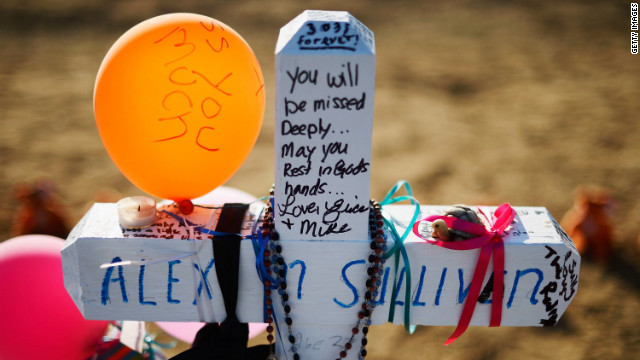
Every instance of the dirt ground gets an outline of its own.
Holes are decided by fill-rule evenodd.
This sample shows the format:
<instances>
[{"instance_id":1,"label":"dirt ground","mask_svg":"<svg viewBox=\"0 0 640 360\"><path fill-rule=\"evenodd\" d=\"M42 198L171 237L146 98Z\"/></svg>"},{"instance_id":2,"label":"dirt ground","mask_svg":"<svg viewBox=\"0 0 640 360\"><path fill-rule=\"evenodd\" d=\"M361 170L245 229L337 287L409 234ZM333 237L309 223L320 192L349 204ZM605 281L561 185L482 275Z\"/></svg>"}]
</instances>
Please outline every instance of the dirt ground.
<instances>
[{"instance_id":1,"label":"dirt ground","mask_svg":"<svg viewBox=\"0 0 640 360\"><path fill-rule=\"evenodd\" d=\"M219 19L237 30L252 46L262 66L266 81L267 108L262 132L249 159L227 184L258 196L266 195L274 175L274 50L279 28L305 9L347 10L376 33L377 64L371 194L379 200L398 179L408 180L422 204L509 202L513 205L546 206L558 220L572 206L574 190L581 184L595 184L609 189L615 202L616 259L607 265L583 261L578 295L555 328L471 328L459 341L445 348L441 345L454 328L420 328L413 336L406 335L401 327L388 324L374 328L370 334L369 359L637 359L640 350L640 256L637 248L640 222L640 55L630 55L629 2L619 1L394 1L309 1L304 5L291 1L210 1L2 0L0 10L0 239L8 239L17 202L13 194L16 183L47 177L54 182L75 223L100 189L110 188L127 195L139 194L110 160L99 139L93 117L92 94L97 69L111 44L131 26L149 17L168 12L196 12Z\"/></svg>"}]
</instances>

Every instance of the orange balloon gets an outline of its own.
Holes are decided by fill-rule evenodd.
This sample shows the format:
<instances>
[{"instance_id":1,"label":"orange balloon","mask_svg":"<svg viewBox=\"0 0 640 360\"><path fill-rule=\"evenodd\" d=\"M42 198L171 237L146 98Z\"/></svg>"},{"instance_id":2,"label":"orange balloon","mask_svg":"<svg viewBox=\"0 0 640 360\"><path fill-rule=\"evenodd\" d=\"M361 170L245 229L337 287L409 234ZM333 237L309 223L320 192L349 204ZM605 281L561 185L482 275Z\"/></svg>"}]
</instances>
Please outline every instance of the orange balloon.
<instances>
[{"instance_id":1,"label":"orange balloon","mask_svg":"<svg viewBox=\"0 0 640 360\"><path fill-rule=\"evenodd\" d=\"M265 100L264 82L260 66L252 50L240 35L228 26L214 19L196 14L179 13L159 16L145 21L132 28L116 41L105 57L98 73L94 93L94 110L97 126L103 143L111 158L125 176L140 189L154 196L177 201L201 196L222 184L232 176L246 159L256 141L263 120Z\"/></svg>"}]
</instances>

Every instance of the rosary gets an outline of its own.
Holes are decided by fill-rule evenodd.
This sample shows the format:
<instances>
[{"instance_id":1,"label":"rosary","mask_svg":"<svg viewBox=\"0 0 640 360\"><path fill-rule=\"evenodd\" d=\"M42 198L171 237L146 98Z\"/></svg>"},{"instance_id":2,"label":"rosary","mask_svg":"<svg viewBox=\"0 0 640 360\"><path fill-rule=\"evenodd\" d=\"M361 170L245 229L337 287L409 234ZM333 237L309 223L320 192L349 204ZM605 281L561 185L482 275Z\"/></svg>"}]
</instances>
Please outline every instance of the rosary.
<instances>
[{"instance_id":1,"label":"rosary","mask_svg":"<svg viewBox=\"0 0 640 360\"><path fill-rule=\"evenodd\" d=\"M292 309L288 302L289 298L286 280L286 267L282 252L283 248L278 234L275 230L272 202L269 200L262 219L261 234L268 244L263 253L264 266L267 273L276 281L275 285L269 280L264 281L265 308L267 327L267 337L270 347L270 354L267 360L277 360L274 350L274 304L271 296L272 290L276 290L281 297L288 337L285 339L290 342L294 360L300 360L296 345L296 339L292 332L293 320L291 313ZM384 270L387 237L384 233L384 223L380 204L371 199L369 216L370 252L368 258L367 279L365 285L364 301L358 314L358 318L351 331L351 336L343 346L339 354L338 359L346 357L349 350L353 348L355 336L362 332L361 344L358 351L359 359L364 359L367 354L366 346L368 342L367 337L373 311L376 305L376 299ZM269 194L273 200L274 193L273 188Z\"/></svg>"}]
</instances>

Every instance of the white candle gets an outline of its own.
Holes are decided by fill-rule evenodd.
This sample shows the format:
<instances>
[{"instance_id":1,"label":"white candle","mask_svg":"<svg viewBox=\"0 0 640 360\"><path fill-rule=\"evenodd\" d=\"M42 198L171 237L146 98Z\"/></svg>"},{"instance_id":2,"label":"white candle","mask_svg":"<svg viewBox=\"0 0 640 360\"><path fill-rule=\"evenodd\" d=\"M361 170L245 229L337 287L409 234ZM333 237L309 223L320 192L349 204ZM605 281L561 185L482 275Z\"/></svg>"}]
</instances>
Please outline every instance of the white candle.
<instances>
[{"instance_id":1,"label":"white candle","mask_svg":"<svg viewBox=\"0 0 640 360\"><path fill-rule=\"evenodd\" d=\"M134 196L130 197L124 198L117 202L118 210L119 222L122 227L132 229L142 228L150 226L154 224L156 220L156 203L154 199L144 196Z\"/></svg>"}]
</instances>

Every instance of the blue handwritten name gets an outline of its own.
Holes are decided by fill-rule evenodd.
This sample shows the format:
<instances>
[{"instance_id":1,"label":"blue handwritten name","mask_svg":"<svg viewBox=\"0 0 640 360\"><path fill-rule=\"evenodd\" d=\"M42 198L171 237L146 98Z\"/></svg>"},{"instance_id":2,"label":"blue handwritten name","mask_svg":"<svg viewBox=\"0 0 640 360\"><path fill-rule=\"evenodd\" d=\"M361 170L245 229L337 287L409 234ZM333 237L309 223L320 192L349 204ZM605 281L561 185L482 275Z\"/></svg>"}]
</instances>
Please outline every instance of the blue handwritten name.
<instances>
[{"instance_id":1,"label":"blue handwritten name","mask_svg":"<svg viewBox=\"0 0 640 360\"><path fill-rule=\"evenodd\" d=\"M537 275L538 277L537 281L531 294L530 301L531 305L536 305L538 302L536 295L544 278L543 273L540 269L534 268L530 268L523 270L517 270L516 273L512 289L506 306L509 308L512 306L519 280L523 276L532 273Z\"/></svg>"},{"instance_id":2,"label":"blue handwritten name","mask_svg":"<svg viewBox=\"0 0 640 360\"><path fill-rule=\"evenodd\" d=\"M302 286L306 272L306 265L304 261L300 260L297 260L293 262L289 265L290 270L291 269L296 265L300 265L301 268L298 283L297 294L297 298L300 299L302 298Z\"/></svg>"},{"instance_id":3,"label":"blue handwritten name","mask_svg":"<svg viewBox=\"0 0 640 360\"><path fill-rule=\"evenodd\" d=\"M177 282L181 281L177 278L173 278L173 266L177 264L180 264L182 262L179 260L172 260L174 261L169 261L168 266L169 266L168 275L167 296L167 302L170 303L175 304L179 304L181 300L175 299L173 299L172 295L173 287L173 282Z\"/></svg>"},{"instance_id":4,"label":"blue handwritten name","mask_svg":"<svg viewBox=\"0 0 640 360\"><path fill-rule=\"evenodd\" d=\"M140 265L139 276L138 286L139 296L139 303L142 305L149 305L156 306L158 302L152 301L146 301L144 298L144 277L146 266L147 265Z\"/></svg>"},{"instance_id":5,"label":"blue handwritten name","mask_svg":"<svg viewBox=\"0 0 640 360\"><path fill-rule=\"evenodd\" d=\"M347 269L354 265L359 264L364 264L367 262L363 259L357 260L349 262L343 267L342 271L342 275L341 279L345 282L346 286L352 291L353 295L353 300L348 304L343 303L334 297L333 301L340 306L344 308L349 308L353 306L358 302L359 296L358 292L355 286L350 282L346 273Z\"/></svg>"},{"instance_id":6,"label":"blue handwritten name","mask_svg":"<svg viewBox=\"0 0 640 360\"><path fill-rule=\"evenodd\" d=\"M419 301L422 291L426 270L426 266L422 265L421 273L419 281L418 286L415 293L414 294L414 299L412 302L412 306L426 306L426 303L424 302Z\"/></svg>"},{"instance_id":7,"label":"blue handwritten name","mask_svg":"<svg viewBox=\"0 0 640 360\"><path fill-rule=\"evenodd\" d=\"M447 279L448 268L444 267L436 271L439 276L438 285L433 293L426 292L424 285L428 274L426 265L421 265L417 283L411 284L405 284L406 268L402 268L399 273L396 287L389 291L394 298L397 306L405 306L404 298L400 294L404 286L412 286L411 307L426 307L427 299L433 296L433 306L440 306L441 298ZM527 291L528 301L532 306L540 303L536 297L540 292L544 277L542 270L536 268L516 269L512 285L506 304L506 308L512 308L518 294L518 287L522 287L521 279L529 277L526 284L533 284L532 291ZM349 275L360 273L358 267L366 265L366 261L362 258L348 262L341 268L341 280L352 295L346 299L333 298L333 302L343 308L350 308L358 304L363 294L359 294L357 284L350 279ZM118 283L123 304L129 302L126 286L126 273L122 265L107 267L103 277L101 291L101 303L106 306L111 303L111 284ZM197 290L192 304L196 306L204 291L209 300L213 300L213 293L209 283L209 278L215 262L212 257L203 269L199 263L191 263L197 278L193 280ZM181 260L167 261L166 303L171 304L180 304L181 300L175 297L174 290L176 284L180 282L179 278L175 276L175 267L183 266ZM145 283L146 265L140 265L138 271L138 303L142 305L157 306L158 298L145 296ZM303 260L295 260L287 267L292 270L298 266L300 270L297 281L297 298L302 301L303 295L303 286L308 267ZM390 268L386 266L383 278L378 283L378 292L374 296L377 305L383 305L387 299L387 292ZM458 290L457 303L462 304L468 295L471 283L465 283L464 270L458 267ZM492 274L484 285L483 294L478 301L484 304L490 304L492 300L489 295L493 290ZM113 257L111 264L117 263L122 261L120 257Z\"/></svg>"},{"instance_id":8,"label":"blue handwritten name","mask_svg":"<svg viewBox=\"0 0 640 360\"><path fill-rule=\"evenodd\" d=\"M121 266L117 266L118 270L118 277L113 279L111 278L113 274L115 267L110 267L105 271L105 275L103 278L101 294L101 301L103 305L107 305L108 302L110 302L109 287L110 282L119 282L121 290L122 297L122 301L127 304L128 300L125 284L125 280L123 272L123 266L119 265ZM120 262L123 260L119 257L114 257L111 262L111 264Z\"/></svg>"},{"instance_id":9,"label":"blue handwritten name","mask_svg":"<svg viewBox=\"0 0 640 360\"><path fill-rule=\"evenodd\" d=\"M195 268L200 274L199 284L197 288L197 297L195 297L192 304L197 305L198 296L200 297L204 286L205 290L206 288L207 295L210 300L213 298L211 289L210 289L208 281L207 282L208 275L216 260L212 258L206 267L204 271L199 268L198 264L192 264Z\"/></svg>"},{"instance_id":10,"label":"blue handwritten name","mask_svg":"<svg viewBox=\"0 0 640 360\"><path fill-rule=\"evenodd\" d=\"M532 306L538 303L536 296L544 278L542 270L535 268L530 268L522 270L517 270L506 306L510 308L514 301L519 284L519 279L528 274L533 274L537 275L537 280L533 288L529 301ZM350 308L358 303L360 296L356 288L348 277L347 270L354 265L360 264L364 264L365 260L357 260L347 263L342 269L342 279L353 295L353 299L349 303L343 302L335 298L333 299L335 303L344 308ZM423 288L427 272L425 265L422 265L420 275L414 291L412 293L411 307L425 307L427 302L422 300ZM458 272L459 287L457 303L462 304L465 300L468 294L471 283L465 284L464 279L464 270L459 267ZM404 301L399 299L400 294L404 281L406 270L404 266L400 271L395 289L392 289L392 296L394 297L396 306L405 306ZM447 267L443 267L441 271L438 286L434 298L434 305L439 306L442 293L446 281ZM379 296L376 301L376 305L381 305L385 302L388 277L390 270L387 266L385 270L384 282L380 285L380 291ZM483 293L490 294L493 290L493 273L484 285L483 289ZM478 301L484 304L492 304L491 297L483 298L481 296ZM505 276L508 271L504 271Z\"/></svg>"}]
</instances>

